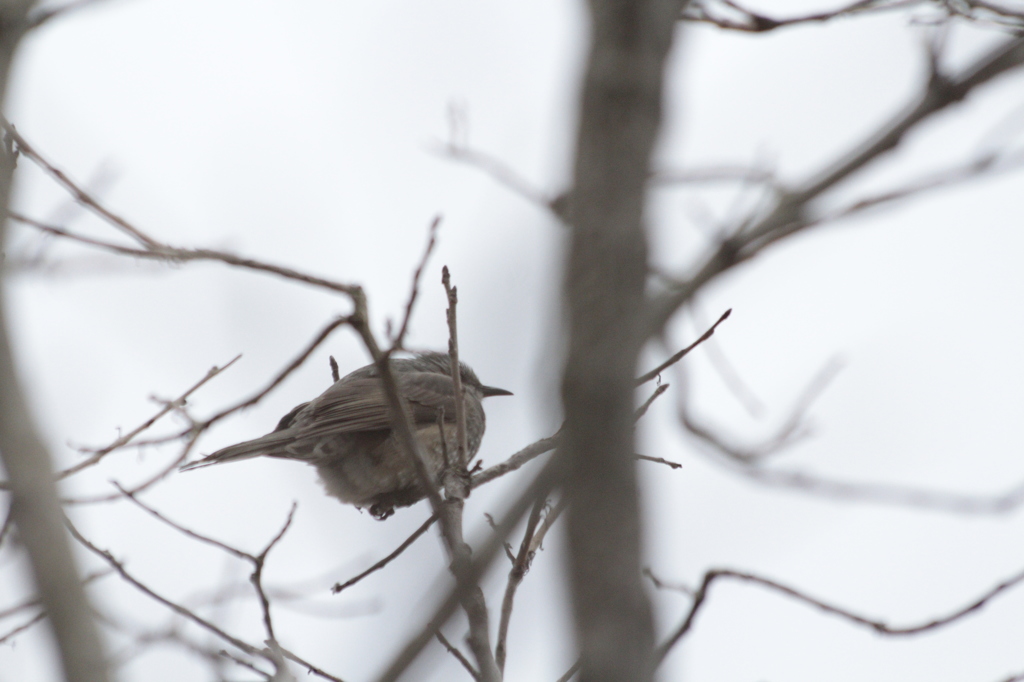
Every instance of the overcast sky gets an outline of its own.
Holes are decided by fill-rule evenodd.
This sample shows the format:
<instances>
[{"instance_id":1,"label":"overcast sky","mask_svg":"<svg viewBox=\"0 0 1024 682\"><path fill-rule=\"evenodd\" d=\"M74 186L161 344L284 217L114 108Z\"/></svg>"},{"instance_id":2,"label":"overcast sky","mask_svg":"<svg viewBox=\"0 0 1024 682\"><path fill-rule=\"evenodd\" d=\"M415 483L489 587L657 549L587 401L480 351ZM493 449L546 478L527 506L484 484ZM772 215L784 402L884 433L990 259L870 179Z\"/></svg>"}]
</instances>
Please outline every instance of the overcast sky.
<instances>
[{"instance_id":1,"label":"overcast sky","mask_svg":"<svg viewBox=\"0 0 1024 682\"><path fill-rule=\"evenodd\" d=\"M32 144L127 219L172 245L219 248L364 286L378 330L401 313L432 217L443 215L439 240L412 323L412 347L446 347L440 266L447 263L460 292L460 351L484 381L516 394L487 402L488 432L479 454L490 465L557 428L558 284L564 229L543 208L437 151L453 127L470 146L501 160L550 197L568 184L579 75L588 37L583 2L109 0L54 21L26 40L16 63L6 115ZM1024 479L1020 440L1024 343L1021 174L1008 173L940 191L785 241L707 287L693 312L678 315L665 339L674 351L729 307L735 311L708 347L684 361L694 413L741 446L770 437L820 370L839 358L843 368L810 409L813 433L769 465L841 480L895 484L981 496L1004 492ZM196 414L207 415L260 389L335 315L350 310L345 298L216 264L156 265L104 256L14 227L7 257L60 264L15 275L7 293L22 379L58 466L79 461L74 445L104 445L157 410L149 396L171 397L240 353L243 358L189 401ZM751 484L683 433L675 416L681 377L669 371L670 389L641 424L638 451L683 463L680 471L642 461L647 561L658 578L692 584L711 566L754 571L870 617L906 626L952 611L1024 568L1024 514L965 515L828 499ZM677 31L668 78L665 126L655 162L659 170L752 165L799 182L874 130L914 97L925 76L924 30L908 21L920 11L846 20L749 36L700 27ZM297 500L295 523L266 566L267 584L317 587L301 610L275 606L278 636L289 649L345 680L368 680L420 624L448 580L439 539L429 534L385 571L334 598L327 590L389 552L428 516L424 502L381 523L322 494L313 469L294 462L253 460L169 477L144 499L188 527L249 550L263 548ZM722 583L662 670L663 680L993 682L1024 671L1024 587L953 627L915 638L885 638L756 587ZM997 80L916 131L900 149L825 203L831 206L1023 141L1024 75ZM230 580L246 586L249 572L239 561L180 536L125 502L73 508L79 526L155 589L185 603ZM556 680L574 661L557 526L518 593L509 644L508 680ZM757 203L755 190L729 185L654 189L648 209L654 265L681 276L719 230ZM287 411L330 385L329 353L346 373L369 361L352 333L342 329L275 393L201 439L199 454L264 433ZM26 213L98 236L113 237L24 159L19 164L16 205ZM69 496L112 492L110 480L136 483L174 458L176 450L125 451L66 483ZM0 647L0 682L56 680L47 632L39 626ZM168 611L108 576L91 592L102 611L141 631L171 621ZM174 646L156 647L124 665L120 680L210 680L208 669ZM535 467L474 493L466 509L467 535L479 540ZM249 642L263 641L258 611L248 593L224 607L200 609ZM999 34L959 26L950 32L945 64L954 70L982 52ZM6 547L0 557L0 610L26 594L27 566ZM439 645L431 645L408 679L461 680L466 675ZM685 595L653 591L660 634L675 626L689 604ZM746 405L732 393L710 360L724 355L745 387ZM763 10L777 17L829 7L824 3L773 2ZM507 567L499 562L487 580L494 622ZM653 366L666 351L654 344L643 362ZM459 641L465 625L455 619L445 631Z\"/></svg>"}]
</instances>

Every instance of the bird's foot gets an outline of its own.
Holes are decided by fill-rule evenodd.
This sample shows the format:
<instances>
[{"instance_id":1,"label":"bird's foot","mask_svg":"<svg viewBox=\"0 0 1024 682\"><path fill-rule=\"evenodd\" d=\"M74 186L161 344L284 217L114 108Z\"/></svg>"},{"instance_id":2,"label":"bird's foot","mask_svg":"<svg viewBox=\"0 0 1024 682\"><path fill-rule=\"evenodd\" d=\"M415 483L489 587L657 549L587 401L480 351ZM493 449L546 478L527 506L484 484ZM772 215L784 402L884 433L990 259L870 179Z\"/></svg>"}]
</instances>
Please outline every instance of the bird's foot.
<instances>
[{"instance_id":1,"label":"bird's foot","mask_svg":"<svg viewBox=\"0 0 1024 682\"><path fill-rule=\"evenodd\" d=\"M394 505L387 503L379 502L374 504L370 507L369 512L377 521L382 521L394 514Z\"/></svg>"}]
</instances>

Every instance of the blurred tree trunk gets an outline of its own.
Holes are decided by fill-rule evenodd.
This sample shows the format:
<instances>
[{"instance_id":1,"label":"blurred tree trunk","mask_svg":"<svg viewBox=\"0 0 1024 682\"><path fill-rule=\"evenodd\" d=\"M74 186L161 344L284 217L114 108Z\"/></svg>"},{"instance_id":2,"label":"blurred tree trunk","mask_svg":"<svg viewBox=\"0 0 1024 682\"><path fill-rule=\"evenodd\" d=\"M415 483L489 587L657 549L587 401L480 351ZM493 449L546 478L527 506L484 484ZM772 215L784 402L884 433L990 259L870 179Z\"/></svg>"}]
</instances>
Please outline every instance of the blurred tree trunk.
<instances>
[{"instance_id":1,"label":"blurred tree trunk","mask_svg":"<svg viewBox=\"0 0 1024 682\"><path fill-rule=\"evenodd\" d=\"M12 517L21 540L29 554L35 585L59 647L65 679L74 682L104 682L108 679L105 660L99 636L72 553L60 506L50 457L35 428L16 375L5 308L3 253L7 223L5 215L11 197L11 184L16 158L6 146L0 156L0 225L0 451L8 481ZM29 2L0 1L0 110L3 110L13 55L28 26Z\"/></svg>"},{"instance_id":2,"label":"blurred tree trunk","mask_svg":"<svg viewBox=\"0 0 1024 682\"><path fill-rule=\"evenodd\" d=\"M649 603L641 583L641 528L634 460L634 384L638 355L644 340L641 336L647 269L647 244L642 215L650 157L660 124L664 64L682 3L672 0L590 0L592 43L583 86L573 184L567 205L572 234L564 286L569 328L569 349L561 388L567 425L560 446L568 464L565 489L570 497L569 535L571 576L577 639L582 659L581 681L651 680L653 676L653 626Z\"/></svg>"}]
</instances>

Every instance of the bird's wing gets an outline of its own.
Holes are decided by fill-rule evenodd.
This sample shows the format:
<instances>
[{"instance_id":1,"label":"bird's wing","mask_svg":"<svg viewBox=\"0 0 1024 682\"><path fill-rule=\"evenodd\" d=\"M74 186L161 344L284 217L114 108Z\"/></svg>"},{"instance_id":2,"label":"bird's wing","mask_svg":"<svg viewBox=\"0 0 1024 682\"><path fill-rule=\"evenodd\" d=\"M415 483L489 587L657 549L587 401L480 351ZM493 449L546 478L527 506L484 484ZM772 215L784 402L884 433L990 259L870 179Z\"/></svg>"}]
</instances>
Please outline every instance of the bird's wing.
<instances>
[{"instance_id":1,"label":"bird's wing","mask_svg":"<svg viewBox=\"0 0 1024 682\"><path fill-rule=\"evenodd\" d=\"M310 402L306 402L298 405L280 419L274 430L274 432L285 430L291 426L297 416Z\"/></svg>"},{"instance_id":2,"label":"bird's wing","mask_svg":"<svg viewBox=\"0 0 1024 682\"><path fill-rule=\"evenodd\" d=\"M301 430L302 439L332 434L385 430L391 427L390 412L381 382L378 377L361 377L336 383L323 394L309 404L306 413L295 417L290 424L291 428ZM451 378L437 373L403 372L398 377L399 390L408 402L414 424L436 423L439 410L444 409L445 421L454 422L454 390Z\"/></svg>"},{"instance_id":3,"label":"bird's wing","mask_svg":"<svg viewBox=\"0 0 1024 682\"><path fill-rule=\"evenodd\" d=\"M231 460L244 459L261 455L282 456L280 452L288 452L293 458L301 449L292 447L300 443L308 443L345 433L384 431L391 428L390 412L381 382L378 377L343 378L313 401L299 405L283 417L273 432L259 438L234 445L216 452L203 459L183 466L185 470ZM398 375L399 390L407 401L414 425L432 424L436 422L439 410L443 409L446 422L455 422L454 387L451 378L442 374L426 372L403 372Z\"/></svg>"}]
</instances>

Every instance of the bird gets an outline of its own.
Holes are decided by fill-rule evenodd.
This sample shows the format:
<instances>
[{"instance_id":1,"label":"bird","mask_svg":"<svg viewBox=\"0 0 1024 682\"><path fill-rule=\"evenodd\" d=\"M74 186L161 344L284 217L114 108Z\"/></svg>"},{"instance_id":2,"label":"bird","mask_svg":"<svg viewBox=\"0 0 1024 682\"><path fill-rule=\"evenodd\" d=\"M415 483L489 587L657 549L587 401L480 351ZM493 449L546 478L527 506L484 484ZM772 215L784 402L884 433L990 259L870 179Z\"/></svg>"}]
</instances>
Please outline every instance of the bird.
<instances>
[{"instance_id":1,"label":"bird","mask_svg":"<svg viewBox=\"0 0 1024 682\"><path fill-rule=\"evenodd\" d=\"M184 471L215 464L262 456L303 461L315 467L327 494L358 508L368 508L373 517L382 520L392 515L396 507L410 506L426 495L416 471L391 425L390 410L376 364L367 365L337 380L317 398L298 405L281 418L275 429L262 437L229 446L182 467ZM449 354L429 350L408 358L389 360L399 391L408 405L414 431L435 481L445 467L445 451L453 456L457 449L455 390ZM483 385L469 365L459 363L466 417L467 463L480 447L486 424L482 398L513 394L504 389Z\"/></svg>"}]
</instances>

